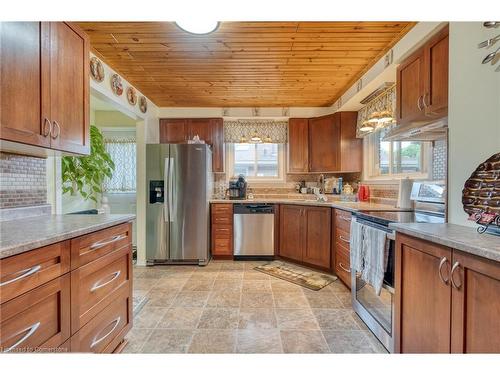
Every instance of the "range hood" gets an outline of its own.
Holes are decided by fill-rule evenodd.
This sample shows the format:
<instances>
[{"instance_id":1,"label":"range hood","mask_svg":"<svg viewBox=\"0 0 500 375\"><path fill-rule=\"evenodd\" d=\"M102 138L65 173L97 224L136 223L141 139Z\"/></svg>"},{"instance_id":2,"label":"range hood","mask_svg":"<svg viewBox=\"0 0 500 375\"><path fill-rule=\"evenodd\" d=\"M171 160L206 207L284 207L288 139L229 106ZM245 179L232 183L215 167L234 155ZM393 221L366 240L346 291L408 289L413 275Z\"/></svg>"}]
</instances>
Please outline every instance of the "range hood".
<instances>
[{"instance_id":1,"label":"range hood","mask_svg":"<svg viewBox=\"0 0 500 375\"><path fill-rule=\"evenodd\" d=\"M447 130L448 118L443 118L439 120L431 123L414 123L403 126L396 126L390 130L389 130L383 140L386 141L434 141L446 138L447 134Z\"/></svg>"}]
</instances>

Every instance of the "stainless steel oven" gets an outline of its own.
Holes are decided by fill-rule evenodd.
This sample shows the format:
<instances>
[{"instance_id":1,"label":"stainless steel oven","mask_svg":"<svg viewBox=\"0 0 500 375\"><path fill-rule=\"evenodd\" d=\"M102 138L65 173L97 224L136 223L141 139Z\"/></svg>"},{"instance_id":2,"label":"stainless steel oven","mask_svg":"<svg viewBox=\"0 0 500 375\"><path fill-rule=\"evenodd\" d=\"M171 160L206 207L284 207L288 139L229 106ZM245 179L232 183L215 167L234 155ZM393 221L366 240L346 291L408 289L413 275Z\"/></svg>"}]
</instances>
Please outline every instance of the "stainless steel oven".
<instances>
[{"instance_id":1,"label":"stainless steel oven","mask_svg":"<svg viewBox=\"0 0 500 375\"><path fill-rule=\"evenodd\" d=\"M394 326L394 263L395 239L393 231L386 226L382 224L361 218L355 216L354 220L361 224L369 226L387 233L387 241L389 241L389 249L387 267L384 277L382 289L378 296L373 287L361 279L360 275L351 268L351 282L352 304L355 311L383 345L389 352L393 352L394 346L393 336Z\"/></svg>"}]
</instances>

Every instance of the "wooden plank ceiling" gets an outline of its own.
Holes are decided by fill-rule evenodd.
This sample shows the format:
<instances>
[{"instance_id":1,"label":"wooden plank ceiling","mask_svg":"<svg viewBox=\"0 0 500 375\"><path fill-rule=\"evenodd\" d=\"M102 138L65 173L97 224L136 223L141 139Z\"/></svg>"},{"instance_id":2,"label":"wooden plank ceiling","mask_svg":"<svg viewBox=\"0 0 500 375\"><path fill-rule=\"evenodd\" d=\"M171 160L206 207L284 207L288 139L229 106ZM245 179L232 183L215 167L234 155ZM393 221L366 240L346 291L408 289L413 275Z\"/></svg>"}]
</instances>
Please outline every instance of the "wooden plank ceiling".
<instances>
[{"instance_id":1,"label":"wooden plank ceiling","mask_svg":"<svg viewBox=\"0 0 500 375\"><path fill-rule=\"evenodd\" d=\"M215 32L207 35L192 35L180 29L172 22L83 22L79 25L89 34L93 51L159 106L228 107L265 107L322 106L330 105L405 34L415 25L410 22L223 22Z\"/></svg>"}]
</instances>

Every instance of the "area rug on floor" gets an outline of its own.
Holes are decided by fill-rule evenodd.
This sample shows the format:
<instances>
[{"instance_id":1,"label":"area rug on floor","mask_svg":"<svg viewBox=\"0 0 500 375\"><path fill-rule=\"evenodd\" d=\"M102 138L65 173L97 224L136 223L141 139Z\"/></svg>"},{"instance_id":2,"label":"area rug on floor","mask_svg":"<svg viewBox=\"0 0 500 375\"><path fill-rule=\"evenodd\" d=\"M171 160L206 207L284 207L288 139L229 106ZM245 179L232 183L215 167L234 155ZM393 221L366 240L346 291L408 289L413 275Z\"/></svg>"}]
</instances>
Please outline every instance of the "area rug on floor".
<instances>
[{"instance_id":1,"label":"area rug on floor","mask_svg":"<svg viewBox=\"0 0 500 375\"><path fill-rule=\"evenodd\" d=\"M309 270L292 266L283 262L277 261L273 261L266 264L255 267L254 269L267 274L316 291L321 289L338 279L336 276L332 276Z\"/></svg>"}]
</instances>

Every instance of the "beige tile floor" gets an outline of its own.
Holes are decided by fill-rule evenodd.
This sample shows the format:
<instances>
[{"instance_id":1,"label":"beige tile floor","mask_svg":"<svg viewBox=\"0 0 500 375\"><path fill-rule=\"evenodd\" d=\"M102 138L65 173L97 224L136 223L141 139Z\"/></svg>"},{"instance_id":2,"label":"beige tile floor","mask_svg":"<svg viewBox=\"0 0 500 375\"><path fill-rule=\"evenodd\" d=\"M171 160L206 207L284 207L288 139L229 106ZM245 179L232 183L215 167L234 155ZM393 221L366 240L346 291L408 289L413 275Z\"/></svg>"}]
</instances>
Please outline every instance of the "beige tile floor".
<instances>
[{"instance_id":1,"label":"beige tile floor","mask_svg":"<svg viewBox=\"0 0 500 375\"><path fill-rule=\"evenodd\" d=\"M148 296L148 301L134 319L134 327L127 336L129 343L125 348L124 353L386 353L386 351L351 308L349 291L339 280L318 291L313 291L253 270L260 262L211 261L206 267L182 266L134 267L134 296Z\"/></svg>"}]
</instances>

